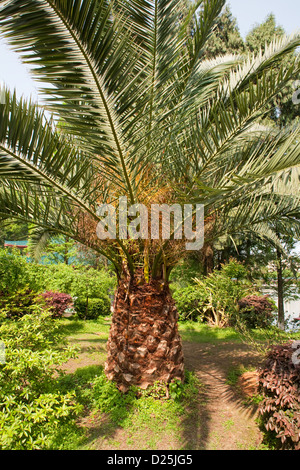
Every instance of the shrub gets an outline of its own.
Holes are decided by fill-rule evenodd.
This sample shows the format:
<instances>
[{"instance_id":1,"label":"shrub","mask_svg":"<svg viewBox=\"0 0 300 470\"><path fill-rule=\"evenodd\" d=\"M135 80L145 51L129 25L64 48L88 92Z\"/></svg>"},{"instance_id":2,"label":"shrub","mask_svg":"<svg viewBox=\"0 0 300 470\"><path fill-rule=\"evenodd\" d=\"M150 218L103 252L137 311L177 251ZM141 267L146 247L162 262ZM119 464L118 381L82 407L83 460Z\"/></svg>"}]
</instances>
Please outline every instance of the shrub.
<instances>
[{"instance_id":1,"label":"shrub","mask_svg":"<svg viewBox=\"0 0 300 470\"><path fill-rule=\"evenodd\" d=\"M21 255L17 250L7 251L9 250L0 248L0 291L6 291L11 293L17 290L28 286L32 290L36 292L41 292L47 290L67 293L73 296L82 297L90 297L97 298L98 294L107 293L114 290L116 283L116 279L112 271L104 269L96 269L86 266L80 265L74 266L63 263L52 265L43 265L30 262L26 257Z\"/></svg>"},{"instance_id":2,"label":"shrub","mask_svg":"<svg viewBox=\"0 0 300 470\"><path fill-rule=\"evenodd\" d=\"M73 300L71 296L72 295L57 292L47 291L40 295L44 300L49 310L54 318L58 318L62 316L66 309L71 308L73 305Z\"/></svg>"},{"instance_id":3,"label":"shrub","mask_svg":"<svg viewBox=\"0 0 300 470\"><path fill-rule=\"evenodd\" d=\"M271 445L282 450L300 450L300 366L297 361L293 361L293 355L295 351L291 342L285 344L273 346L267 354L265 362L260 371L259 380L259 390L263 397L259 410L262 422L266 432L266 436Z\"/></svg>"},{"instance_id":4,"label":"shrub","mask_svg":"<svg viewBox=\"0 0 300 470\"><path fill-rule=\"evenodd\" d=\"M239 309L239 315L240 320L244 322L248 328L265 328L269 327L272 323L273 318L273 314L275 307L274 303L268 296L250 295L243 298L238 301Z\"/></svg>"},{"instance_id":5,"label":"shrub","mask_svg":"<svg viewBox=\"0 0 300 470\"><path fill-rule=\"evenodd\" d=\"M13 293L1 291L0 296L0 310L4 313L6 318L12 319L16 319L28 314L30 314L34 311L36 303L38 300L37 294L27 287L23 287L25 288L20 288Z\"/></svg>"},{"instance_id":6,"label":"shrub","mask_svg":"<svg viewBox=\"0 0 300 470\"><path fill-rule=\"evenodd\" d=\"M179 316L179 320L182 321L191 320L196 321L202 318L203 312L203 306L205 302L205 294L195 285L191 285L187 287L180 288L174 291L173 295L176 305Z\"/></svg>"},{"instance_id":7,"label":"shrub","mask_svg":"<svg viewBox=\"0 0 300 470\"><path fill-rule=\"evenodd\" d=\"M4 364L0 364L0 450L7 450L47 449L51 447L53 440L60 427L74 421L78 413L81 409L75 401L75 395L68 393L60 393L58 386L58 378L54 378L54 373L59 371L59 367L70 358L74 356L74 350L63 345L58 323L52 320L51 313L42 311L40 307L36 307L36 311L14 322L6 320L0 327L0 339L5 345L5 359Z\"/></svg>"},{"instance_id":8,"label":"shrub","mask_svg":"<svg viewBox=\"0 0 300 470\"><path fill-rule=\"evenodd\" d=\"M223 327L234 325L236 315L238 310L238 300L253 292L250 284L247 280L247 272L245 267L240 263L235 260L231 260L228 264L223 265L221 270L215 271L205 278L196 280L197 286L201 291L205 299L203 307L203 316L208 323L214 326Z\"/></svg>"},{"instance_id":9,"label":"shrub","mask_svg":"<svg viewBox=\"0 0 300 470\"><path fill-rule=\"evenodd\" d=\"M79 298L102 298L103 295L108 295L108 291L113 291L115 287L115 276L111 275L111 273L103 269L98 270L83 266L72 266L64 264L54 265L46 266L45 269L44 289L66 293Z\"/></svg>"},{"instance_id":10,"label":"shrub","mask_svg":"<svg viewBox=\"0 0 300 470\"><path fill-rule=\"evenodd\" d=\"M245 267L240 263L235 260L231 260L228 264L223 265L221 270L215 271L207 277L199 279L195 279L192 284L182 287L177 287L173 288L173 297L175 301L179 315L179 320L198 320L206 322L214 326L222 327L234 325L238 309L238 300L251 293L253 289L247 279L247 272Z\"/></svg>"},{"instance_id":11,"label":"shrub","mask_svg":"<svg viewBox=\"0 0 300 470\"><path fill-rule=\"evenodd\" d=\"M29 284L29 280L27 270L27 265L26 258L21 256L18 252L14 250L10 251L4 249L0 249L0 291L3 292L12 293L16 290L26 288Z\"/></svg>"},{"instance_id":12,"label":"shrub","mask_svg":"<svg viewBox=\"0 0 300 470\"><path fill-rule=\"evenodd\" d=\"M110 310L111 305L109 297L103 295L102 298L98 298L94 299L95 298L83 299L76 299L75 304L74 302L74 307L79 318L82 319L89 320L96 319L100 316L105 316L110 315L111 311Z\"/></svg>"}]
</instances>

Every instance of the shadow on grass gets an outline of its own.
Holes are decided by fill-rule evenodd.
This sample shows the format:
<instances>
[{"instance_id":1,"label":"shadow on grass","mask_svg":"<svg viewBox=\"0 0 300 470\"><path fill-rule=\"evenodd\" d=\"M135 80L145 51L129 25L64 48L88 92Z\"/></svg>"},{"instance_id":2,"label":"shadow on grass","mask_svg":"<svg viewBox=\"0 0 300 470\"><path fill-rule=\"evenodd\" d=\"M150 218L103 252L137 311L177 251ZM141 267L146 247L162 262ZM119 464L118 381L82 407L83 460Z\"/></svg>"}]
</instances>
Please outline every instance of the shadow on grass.
<instances>
[{"instance_id":1,"label":"shadow on grass","mask_svg":"<svg viewBox=\"0 0 300 470\"><path fill-rule=\"evenodd\" d=\"M82 330L83 333L83 322L79 320L71 318L68 319L64 318L61 322L61 329L64 334L67 335L75 334Z\"/></svg>"},{"instance_id":2,"label":"shadow on grass","mask_svg":"<svg viewBox=\"0 0 300 470\"><path fill-rule=\"evenodd\" d=\"M108 443L116 437L118 431L123 429L123 424L129 416L130 417L134 412L134 403L135 399L133 399L131 403L127 402L125 406L124 403L117 403L110 412L105 412L101 410L97 410L92 413L87 414L80 422L80 426L83 426L85 430L85 435L80 444L80 448L93 449L104 449L111 444Z\"/></svg>"},{"instance_id":3,"label":"shadow on grass","mask_svg":"<svg viewBox=\"0 0 300 470\"><path fill-rule=\"evenodd\" d=\"M61 392L75 391L77 397L82 404L82 397L85 396L87 401L91 403L91 393L92 383L95 378L103 373L103 366L97 365L90 365L81 368L77 368L74 373L63 373L58 380L59 385ZM83 404L87 404L84 401Z\"/></svg>"},{"instance_id":4,"label":"shadow on grass","mask_svg":"<svg viewBox=\"0 0 300 470\"><path fill-rule=\"evenodd\" d=\"M84 337L78 336L75 338L69 338L69 343L74 343L80 347L81 352L82 352L88 348L97 350L96 346L97 346L98 343L100 345L107 344L108 339L107 335L102 337L98 336L94 338L90 338L90 333L88 337Z\"/></svg>"},{"instance_id":5,"label":"shadow on grass","mask_svg":"<svg viewBox=\"0 0 300 470\"><path fill-rule=\"evenodd\" d=\"M61 328L66 335L75 335L79 333L86 334L96 334L100 332L108 334L110 327L111 319L107 317L100 317L96 320L82 320L75 317L71 317L69 318L65 318L61 319Z\"/></svg>"},{"instance_id":6,"label":"shadow on grass","mask_svg":"<svg viewBox=\"0 0 300 470\"><path fill-rule=\"evenodd\" d=\"M125 395L118 391L114 384L106 380L103 366L97 365L84 366L86 367L77 368L75 372L62 375L59 379L59 388L62 393L66 392L75 391L77 402L83 405L84 411L78 422L79 429L84 430L84 435L80 441L80 448L87 448L95 446L101 446L103 441L105 445L109 439L112 439L125 421L133 412L137 398L134 391Z\"/></svg>"}]
</instances>

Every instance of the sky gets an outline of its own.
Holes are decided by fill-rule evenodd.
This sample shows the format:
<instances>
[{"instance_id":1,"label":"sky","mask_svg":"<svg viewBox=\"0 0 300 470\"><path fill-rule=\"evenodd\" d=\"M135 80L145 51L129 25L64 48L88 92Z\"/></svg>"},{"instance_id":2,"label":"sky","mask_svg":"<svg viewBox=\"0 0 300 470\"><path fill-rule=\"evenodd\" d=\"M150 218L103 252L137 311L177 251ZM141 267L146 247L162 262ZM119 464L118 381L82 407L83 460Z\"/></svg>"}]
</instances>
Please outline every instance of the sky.
<instances>
[{"instance_id":1,"label":"sky","mask_svg":"<svg viewBox=\"0 0 300 470\"><path fill-rule=\"evenodd\" d=\"M27 97L33 96L31 97L38 100L38 87L31 77L30 73L30 69L23 64L22 63L17 54L11 51L4 40L0 38L0 84L4 85L3 83L11 89L16 89L18 96L23 95Z\"/></svg>"},{"instance_id":2,"label":"sky","mask_svg":"<svg viewBox=\"0 0 300 470\"><path fill-rule=\"evenodd\" d=\"M300 30L300 0L240 0L228 0L228 3L231 8L232 14L237 18L238 24L243 39L256 23L262 23L270 13L274 13L277 24L283 27L287 34L291 34Z\"/></svg>"},{"instance_id":3,"label":"sky","mask_svg":"<svg viewBox=\"0 0 300 470\"><path fill-rule=\"evenodd\" d=\"M288 34L300 30L300 0L253 0L249 1L241 0L228 0L232 13L236 17L241 34L244 38L255 24L263 22L269 13L274 13L277 23L283 27ZM19 59L16 53L10 51L3 39L0 38L0 84L4 82L9 88L17 90L17 95L20 96L23 94L27 97L31 96L35 100L39 99L38 87L31 77L28 67L24 66ZM42 99L38 100L42 103Z\"/></svg>"}]
</instances>

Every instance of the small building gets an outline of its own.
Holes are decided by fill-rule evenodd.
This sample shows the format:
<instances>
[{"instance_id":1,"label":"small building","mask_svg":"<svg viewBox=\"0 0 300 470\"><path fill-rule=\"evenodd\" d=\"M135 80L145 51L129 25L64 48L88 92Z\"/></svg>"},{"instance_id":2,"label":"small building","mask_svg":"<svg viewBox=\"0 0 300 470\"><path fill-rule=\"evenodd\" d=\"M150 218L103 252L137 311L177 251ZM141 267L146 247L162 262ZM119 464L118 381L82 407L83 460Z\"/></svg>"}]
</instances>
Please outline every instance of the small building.
<instances>
[{"instance_id":1,"label":"small building","mask_svg":"<svg viewBox=\"0 0 300 470\"><path fill-rule=\"evenodd\" d=\"M5 239L4 243L4 247L7 248L16 248L20 250L22 254L27 254L28 245L28 241L27 240L19 241L6 241Z\"/></svg>"}]
</instances>

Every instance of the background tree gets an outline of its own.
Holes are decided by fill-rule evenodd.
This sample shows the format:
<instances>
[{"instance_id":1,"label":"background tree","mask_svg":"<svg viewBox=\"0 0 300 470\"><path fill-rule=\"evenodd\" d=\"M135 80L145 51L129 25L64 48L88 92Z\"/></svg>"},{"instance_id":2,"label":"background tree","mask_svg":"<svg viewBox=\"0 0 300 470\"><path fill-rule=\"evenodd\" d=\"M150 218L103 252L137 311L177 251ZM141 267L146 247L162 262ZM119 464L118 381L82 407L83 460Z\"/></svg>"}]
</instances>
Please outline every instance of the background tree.
<instances>
[{"instance_id":1,"label":"background tree","mask_svg":"<svg viewBox=\"0 0 300 470\"><path fill-rule=\"evenodd\" d=\"M285 36L285 31L281 26L276 24L276 20L275 16L271 12L267 17L264 22L260 24L256 24L252 29L247 35L245 41L247 49L251 52L257 53L261 50L264 51L266 47L270 45L272 41L276 38L281 38Z\"/></svg>"},{"instance_id":2,"label":"background tree","mask_svg":"<svg viewBox=\"0 0 300 470\"><path fill-rule=\"evenodd\" d=\"M34 236L32 233L29 239L29 253L31 253L36 261L41 261L46 264L50 263L50 264L54 263L55 264L62 263L68 264L78 256L78 249L76 243L71 239L67 236L60 235L52 236L47 237L45 233L43 238L39 240L39 244L34 243Z\"/></svg>"},{"instance_id":3,"label":"background tree","mask_svg":"<svg viewBox=\"0 0 300 470\"><path fill-rule=\"evenodd\" d=\"M276 23L276 19L274 15L270 14L263 23L255 25L246 37L245 42L246 50L256 54L260 49L263 50L272 43L275 39L279 39L284 37L286 33L282 27ZM299 118L300 114L300 106L293 103L292 98L294 91L295 91L293 87L294 81L291 80L282 92L276 96L270 106L270 117L278 126L283 126ZM283 59L287 65L293 61L294 57L297 52L295 51Z\"/></svg>"},{"instance_id":4,"label":"background tree","mask_svg":"<svg viewBox=\"0 0 300 470\"><path fill-rule=\"evenodd\" d=\"M28 237L28 232L29 232L27 223L22 223L7 219L5 222L3 221L0 226L0 242L1 246L4 246L5 239L7 241L11 241L26 240Z\"/></svg>"},{"instance_id":5,"label":"background tree","mask_svg":"<svg viewBox=\"0 0 300 470\"><path fill-rule=\"evenodd\" d=\"M226 6L219 16L214 30L206 44L205 53L206 57L210 59L227 54L239 54L245 52L245 45L242 37L241 37L236 18L232 14L229 6Z\"/></svg>"},{"instance_id":6,"label":"background tree","mask_svg":"<svg viewBox=\"0 0 300 470\"><path fill-rule=\"evenodd\" d=\"M280 127L299 119L300 113L300 107L294 104L292 98L294 90L294 81L291 80L286 87L273 101L270 106L270 113L269 117ZM246 37L246 47L252 52L257 52L259 48L263 49L272 43L274 39L284 37L285 33L284 29L280 26L276 24L276 20L274 15L270 14L263 23L255 26ZM284 289L286 286L283 273L284 270L283 265L285 264L282 251L278 248L276 248L277 293L278 301L278 324L281 329L284 329L285 320L284 307L284 299L286 296ZM288 64L292 61L296 52L293 52L283 60ZM281 234L277 232L278 237L281 238Z\"/></svg>"},{"instance_id":7,"label":"background tree","mask_svg":"<svg viewBox=\"0 0 300 470\"><path fill-rule=\"evenodd\" d=\"M223 13L219 16L218 26L208 42L209 44L209 51L208 55L212 58L216 57L218 50L222 53L237 53L235 52L256 53L266 50L274 41L284 38L285 32L283 28L277 25L274 15L270 14L263 23L255 26L247 36L244 44L236 26L236 21L232 16L228 6ZM202 273L206 275L213 271L214 268L220 267L223 262L230 259L230 256L234 256L240 259L239 250L250 258L251 245L255 249L257 243L260 247L260 238L255 238L245 232L240 238L229 236L221 237L213 246L206 243L199 258L200 264L203 268ZM270 102L268 115L264 118L264 122L274 122L277 126L281 127L289 123L295 122L299 115L299 106L295 106L292 100L293 90L293 80L291 80L284 89ZM278 310L278 323L281 328L284 328L284 300L287 296L287 292L284 292L284 287L287 288L287 284L284 278L282 265L286 264L282 249L271 245L266 251L271 250L272 255L271 257L277 267L277 282ZM283 58L280 63L284 61L287 66L293 62L295 55L295 51ZM278 240L286 240L287 236L291 240L295 233L291 232L290 235L277 233ZM236 44L240 44L239 49L230 41L230 37L236 37ZM220 37L223 37L220 41L222 48L218 46ZM268 265L267 256L264 260Z\"/></svg>"}]
</instances>

